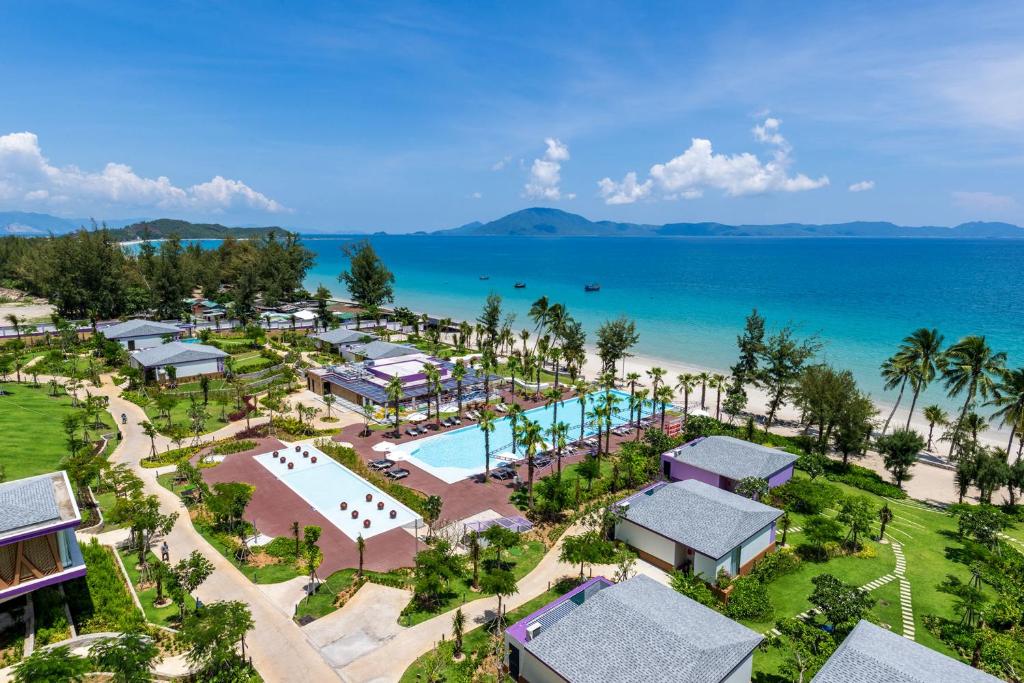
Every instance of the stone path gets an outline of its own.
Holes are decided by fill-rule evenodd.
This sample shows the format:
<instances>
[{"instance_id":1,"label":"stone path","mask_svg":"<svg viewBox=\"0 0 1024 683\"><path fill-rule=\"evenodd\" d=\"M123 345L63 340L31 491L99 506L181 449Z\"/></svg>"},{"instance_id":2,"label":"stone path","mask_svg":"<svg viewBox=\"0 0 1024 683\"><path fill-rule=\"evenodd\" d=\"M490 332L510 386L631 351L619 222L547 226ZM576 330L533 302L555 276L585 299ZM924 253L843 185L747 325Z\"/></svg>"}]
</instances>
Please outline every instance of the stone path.
<instances>
[{"instance_id":1,"label":"stone path","mask_svg":"<svg viewBox=\"0 0 1024 683\"><path fill-rule=\"evenodd\" d=\"M902 628L903 636L911 640L915 640L915 623L913 613L910 582L906 579L906 559L902 548L902 544L896 541L890 541L896 560L896 567L894 571L899 580L900 601L902 617Z\"/></svg>"}]
</instances>

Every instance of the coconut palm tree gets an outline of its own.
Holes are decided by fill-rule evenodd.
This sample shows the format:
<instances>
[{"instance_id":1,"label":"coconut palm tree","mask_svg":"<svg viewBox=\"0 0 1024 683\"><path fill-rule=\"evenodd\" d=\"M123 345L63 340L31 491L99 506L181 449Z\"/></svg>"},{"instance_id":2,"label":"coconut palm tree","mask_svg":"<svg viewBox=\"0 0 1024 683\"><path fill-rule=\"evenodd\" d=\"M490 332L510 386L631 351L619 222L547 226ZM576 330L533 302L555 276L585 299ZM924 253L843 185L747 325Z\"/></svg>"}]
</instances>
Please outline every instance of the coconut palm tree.
<instances>
[{"instance_id":1,"label":"coconut palm tree","mask_svg":"<svg viewBox=\"0 0 1024 683\"><path fill-rule=\"evenodd\" d=\"M569 425L564 422L554 423L548 433L551 439L551 445L556 449L557 467L558 474L561 474L562 468L562 452L567 444Z\"/></svg>"},{"instance_id":2,"label":"coconut palm tree","mask_svg":"<svg viewBox=\"0 0 1024 683\"><path fill-rule=\"evenodd\" d=\"M549 301L546 296L542 296L531 305L527 316L535 323L535 332L538 338L538 341L546 327L548 321ZM535 341L535 350L537 346L537 341Z\"/></svg>"},{"instance_id":3,"label":"coconut palm tree","mask_svg":"<svg viewBox=\"0 0 1024 683\"><path fill-rule=\"evenodd\" d=\"M696 377L690 373L677 374L677 383L675 388L683 392L684 396L684 422L688 417L689 398L690 392L696 387Z\"/></svg>"},{"instance_id":4,"label":"coconut palm tree","mask_svg":"<svg viewBox=\"0 0 1024 683\"><path fill-rule=\"evenodd\" d=\"M552 363L554 370L554 387L557 389L559 385L560 373L560 363L563 353L561 348L556 346L549 349L548 354L548 358Z\"/></svg>"},{"instance_id":5,"label":"coconut palm tree","mask_svg":"<svg viewBox=\"0 0 1024 683\"><path fill-rule=\"evenodd\" d=\"M711 379L711 374L707 372L700 372L696 377L696 381L700 383L701 391L701 409L706 411L706 388Z\"/></svg>"},{"instance_id":6,"label":"coconut palm tree","mask_svg":"<svg viewBox=\"0 0 1024 683\"><path fill-rule=\"evenodd\" d=\"M646 371L646 375L651 379L651 397L655 396L657 393L658 387L667 371L662 368L655 366Z\"/></svg>"},{"instance_id":7,"label":"coconut palm tree","mask_svg":"<svg viewBox=\"0 0 1024 683\"><path fill-rule=\"evenodd\" d=\"M716 410L715 419L720 421L721 409L721 394L723 389L727 387L726 378L723 374L716 373L712 375L710 384L716 391Z\"/></svg>"},{"instance_id":8,"label":"coconut palm tree","mask_svg":"<svg viewBox=\"0 0 1024 683\"><path fill-rule=\"evenodd\" d=\"M629 385L630 389L629 408L630 409L629 422L631 425L633 422L633 418L635 403L636 383L641 379L641 375L636 372L630 372L625 376L625 380Z\"/></svg>"},{"instance_id":9,"label":"coconut palm tree","mask_svg":"<svg viewBox=\"0 0 1024 683\"><path fill-rule=\"evenodd\" d=\"M938 367L938 361L942 353L943 335L939 333L937 329L920 328L904 339L902 351L908 362L916 368L912 377L912 384L913 392L912 401L906 424L906 429L910 429L911 420L920 393L934 380Z\"/></svg>"},{"instance_id":10,"label":"coconut palm tree","mask_svg":"<svg viewBox=\"0 0 1024 683\"><path fill-rule=\"evenodd\" d=\"M665 427L667 405L673 400L674 394L671 387L667 385L663 385L657 390L655 398L657 403L661 404L661 430L664 431Z\"/></svg>"},{"instance_id":11,"label":"coconut palm tree","mask_svg":"<svg viewBox=\"0 0 1024 683\"><path fill-rule=\"evenodd\" d=\"M486 483L489 479L490 465L490 434L495 430L496 424L496 416L494 412L486 409L480 413L478 426L484 434L485 448L485 475L484 480Z\"/></svg>"},{"instance_id":12,"label":"coconut palm tree","mask_svg":"<svg viewBox=\"0 0 1024 683\"><path fill-rule=\"evenodd\" d=\"M639 440L641 431L640 427L643 407L647 404L649 397L649 388L637 389L635 398L637 403L637 428L635 434L634 440Z\"/></svg>"},{"instance_id":13,"label":"coconut palm tree","mask_svg":"<svg viewBox=\"0 0 1024 683\"><path fill-rule=\"evenodd\" d=\"M586 420L585 418L588 395L593 388L591 384L582 379L578 379L573 385L573 389L579 399L580 407L580 433L579 440L582 441L585 436L585 426Z\"/></svg>"},{"instance_id":14,"label":"coconut palm tree","mask_svg":"<svg viewBox=\"0 0 1024 683\"><path fill-rule=\"evenodd\" d=\"M467 368L464 360L460 358L455 363L451 374L456 383L457 405L457 414L461 419L462 410L463 382L467 373Z\"/></svg>"},{"instance_id":15,"label":"coconut palm tree","mask_svg":"<svg viewBox=\"0 0 1024 683\"><path fill-rule=\"evenodd\" d=\"M20 335L21 331L20 324L21 321L17 315L13 313L5 315L5 319L9 322L11 326L14 330L16 334L16 339L20 342Z\"/></svg>"},{"instance_id":16,"label":"coconut palm tree","mask_svg":"<svg viewBox=\"0 0 1024 683\"><path fill-rule=\"evenodd\" d=\"M509 407L507 414L510 422L512 437L512 453L516 454L517 450L520 422L523 418L524 409L519 403L512 403Z\"/></svg>"},{"instance_id":17,"label":"coconut palm tree","mask_svg":"<svg viewBox=\"0 0 1024 683\"><path fill-rule=\"evenodd\" d=\"M998 408L992 415L993 419L999 418L1002 426L1009 424L1011 428L1010 436L1007 447L1007 455L1010 456L1017 426L1024 418L1024 367L1013 370L1004 370L1001 374L998 382L993 389L993 398L986 404Z\"/></svg>"},{"instance_id":18,"label":"coconut palm tree","mask_svg":"<svg viewBox=\"0 0 1024 683\"><path fill-rule=\"evenodd\" d=\"M521 368L521 364L519 356L514 352L507 360L506 364L506 368L510 375L510 391L515 392L515 380L516 374Z\"/></svg>"},{"instance_id":19,"label":"coconut palm tree","mask_svg":"<svg viewBox=\"0 0 1024 683\"><path fill-rule=\"evenodd\" d=\"M610 443L612 423L615 415L618 413L618 406L621 401L620 397L616 394L607 391L599 396L599 403L605 425L605 452L610 454Z\"/></svg>"},{"instance_id":20,"label":"coconut palm tree","mask_svg":"<svg viewBox=\"0 0 1024 683\"><path fill-rule=\"evenodd\" d=\"M939 405L929 405L922 410L925 418L929 424L929 429L926 450L932 451L933 433L935 425L943 426L947 424L948 420L948 415Z\"/></svg>"},{"instance_id":21,"label":"coconut palm tree","mask_svg":"<svg viewBox=\"0 0 1024 683\"><path fill-rule=\"evenodd\" d=\"M394 414L394 437L399 440L401 436L399 421L399 406L401 401L404 397L404 388L400 378L396 376L391 378L386 388L386 394L389 401L393 404Z\"/></svg>"},{"instance_id":22,"label":"coconut palm tree","mask_svg":"<svg viewBox=\"0 0 1024 683\"><path fill-rule=\"evenodd\" d=\"M524 359L529 352L527 345L527 342L530 337L530 330L522 329L519 334L520 339L523 345L523 352Z\"/></svg>"},{"instance_id":23,"label":"coconut palm tree","mask_svg":"<svg viewBox=\"0 0 1024 683\"><path fill-rule=\"evenodd\" d=\"M881 436L885 436L892 419L901 402L906 385L917 370L904 353L901 351L884 361L881 367L881 375L884 381L884 389L888 391L898 388L897 398L884 424Z\"/></svg>"},{"instance_id":24,"label":"coconut palm tree","mask_svg":"<svg viewBox=\"0 0 1024 683\"><path fill-rule=\"evenodd\" d=\"M522 441L525 449L528 471L527 490L528 488L528 507L532 510L534 506L533 487L533 483L535 467L535 458L538 452L543 448L544 444L543 435L544 431L542 426L538 422L527 419L522 428Z\"/></svg>"},{"instance_id":25,"label":"coconut palm tree","mask_svg":"<svg viewBox=\"0 0 1024 683\"><path fill-rule=\"evenodd\" d=\"M1005 352L994 353L983 336L968 336L955 343L942 355L939 364L947 394L951 398L964 394L965 398L959 417L954 427L952 442L953 448L957 448L959 434L964 420L970 407L977 397L988 398L995 386L996 380L1004 369L1006 358Z\"/></svg>"}]
</instances>

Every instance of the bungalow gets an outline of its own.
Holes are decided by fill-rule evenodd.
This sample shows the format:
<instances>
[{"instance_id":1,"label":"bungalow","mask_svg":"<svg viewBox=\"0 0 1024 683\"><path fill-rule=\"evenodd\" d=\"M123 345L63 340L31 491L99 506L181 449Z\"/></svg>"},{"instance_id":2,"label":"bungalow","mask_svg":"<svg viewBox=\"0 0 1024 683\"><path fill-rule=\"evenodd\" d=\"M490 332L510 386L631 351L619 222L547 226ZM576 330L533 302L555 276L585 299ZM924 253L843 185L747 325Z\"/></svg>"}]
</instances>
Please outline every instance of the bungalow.
<instances>
[{"instance_id":1,"label":"bungalow","mask_svg":"<svg viewBox=\"0 0 1024 683\"><path fill-rule=\"evenodd\" d=\"M814 677L811 683L878 683L883 681L898 683L997 683L1000 679L880 627L862 620L850 633Z\"/></svg>"},{"instance_id":2,"label":"bungalow","mask_svg":"<svg viewBox=\"0 0 1024 683\"><path fill-rule=\"evenodd\" d=\"M176 370L176 378L182 378L223 373L225 360L229 354L212 346L196 343L188 343L177 341L138 351L130 356L130 365L143 371L147 380L161 381L167 378L166 367L173 366Z\"/></svg>"},{"instance_id":3,"label":"bungalow","mask_svg":"<svg viewBox=\"0 0 1024 683\"><path fill-rule=\"evenodd\" d=\"M343 350L342 356L347 360L354 361L377 361L415 355L422 355L421 351L413 347L374 339L367 343L354 344Z\"/></svg>"},{"instance_id":4,"label":"bungalow","mask_svg":"<svg viewBox=\"0 0 1024 683\"><path fill-rule=\"evenodd\" d=\"M764 637L642 574L616 585L601 576L590 580L508 628L505 634L505 664L511 679L526 683L604 683L654 683L682 681L689 683L750 683L753 652Z\"/></svg>"},{"instance_id":5,"label":"bungalow","mask_svg":"<svg viewBox=\"0 0 1024 683\"><path fill-rule=\"evenodd\" d=\"M616 525L615 537L633 548L641 558L666 570L680 569L701 576L708 582L714 582L721 569L734 576L748 573L754 562L773 550L775 546L775 523L783 511L723 490L700 481L692 479L673 483L659 482L617 503L623 517Z\"/></svg>"},{"instance_id":6,"label":"bungalow","mask_svg":"<svg viewBox=\"0 0 1024 683\"><path fill-rule=\"evenodd\" d=\"M66 472L61 471L16 480L0 484L0 603L19 595L86 575L86 567L73 529L82 521Z\"/></svg>"},{"instance_id":7,"label":"bungalow","mask_svg":"<svg viewBox=\"0 0 1024 683\"><path fill-rule=\"evenodd\" d=\"M198 298L188 298L184 300L190 310L192 316L198 320L203 320L209 322L217 322L226 315L226 310L224 306L208 299Z\"/></svg>"},{"instance_id":8,"label":"bungalow","mask_svg":"<svg viewBox=\"0 0 1024 683\"><path fill-rule=\"evenodd\" d=\"M337 328L310 336L318 348L327 347L337 353L342 354L356 345L362 345L377 340L376 336L356 330Z\"/></svg>"},{"instance_id":9,"label":"bungalow","mask_svg":"<svg viewBox=\"0 0 1024 683\"><path fill-rule=\"evenodd\" d=\"M695 479L728 491L734 490L736 484L744 478L755 477L767 480L770 488L780 485L791 479L797 457L789 453L727 436L710 436L695 439L663 454L661 459L664 477L671 481Z\"/></svg>"},{"instance_id":10,"label":"bungalow","mask_svg":"<svg viewBox=\"0 0 1024 683\"><path fill-rule=\"evenodd\" d=\"M163 344L167 338L174 340L180 339L182 329L177 325L141 319L133 319L99 329L107 339L116 341L129 351L149 348Z\"/></svg>"}]
</instances>

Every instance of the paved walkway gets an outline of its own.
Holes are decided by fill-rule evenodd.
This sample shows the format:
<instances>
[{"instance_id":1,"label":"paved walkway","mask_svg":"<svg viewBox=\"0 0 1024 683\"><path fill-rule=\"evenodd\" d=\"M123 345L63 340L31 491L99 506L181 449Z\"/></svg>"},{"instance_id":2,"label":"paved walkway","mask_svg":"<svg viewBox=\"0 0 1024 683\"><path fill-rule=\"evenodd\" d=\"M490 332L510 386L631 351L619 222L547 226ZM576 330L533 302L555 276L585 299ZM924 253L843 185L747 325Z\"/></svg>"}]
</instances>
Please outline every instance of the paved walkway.
<instances>
[{"instance_id":1,"label":"paved walkway","mask_svg":"<svg viewBox=\"0 0 1024 683\"><path fill-rule=\"evenodd\" d=\"M140 407L120 397L109 376L104 376L102 385L92 392L110 397L109 411L118 421L122 412L128 416L127 424L120 426L124 437L110 458L112 462L129 464L144 482L145 493L157 496L164 512L177 511L181 514L167 538L173 562L197 549L213 563L215 571L196 593L205 603L220 600L239 600L249 605L255 625L246 642L255 666L266 681L285 681L289 680L322 681L337 680L334 670L323 661L317 650L307 639L279 599L273 599L251 582L196 532L189 519L188 512L176 495L157 483L155 470L140 468L139 463L150 451L150 441L138 424L148 419ZM228 436L245 427L244 422L227 426L202 439L208 441ZM158 435L156 443L161 450L169 446L169 440Z\"/></svg>"},{"instance_id":2,"label":"paved walkway","mask_svg":"<svg viewBox=\"0 0 1024 683\"><path fill-rule=\"evenodd\" d=\"M911 640L915 640L915 623L914 619L910 584L905 575L906 571L906 559L902 548L902 544L896 541L890 541L896 560L896 567L893 573L898 577L899 585L903 636Z\"/></svg>"}]
</instances>

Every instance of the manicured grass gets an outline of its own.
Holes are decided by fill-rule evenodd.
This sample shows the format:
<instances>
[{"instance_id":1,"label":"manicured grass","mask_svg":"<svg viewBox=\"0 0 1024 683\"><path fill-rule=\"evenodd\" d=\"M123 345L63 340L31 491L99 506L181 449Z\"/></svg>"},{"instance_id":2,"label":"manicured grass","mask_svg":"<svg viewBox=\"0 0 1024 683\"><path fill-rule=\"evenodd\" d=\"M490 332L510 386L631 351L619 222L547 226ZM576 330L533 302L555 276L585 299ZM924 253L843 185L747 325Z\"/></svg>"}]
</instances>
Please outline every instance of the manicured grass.
<instances>
[{"instance_id":1,"label":"manicured grass","mask_svg":"<svg viewBox=\"0 0 1024 683\"><path fill-rule=\"evenodd\" d=\"M493 671L484 672L480 677L473 676L480 662L489 652L493 638L491 621L466 632L463 639L463 649L466 655L459 663L452 660L454 643L449 639L438 648L419 657L404 673L400 683L415 683L428 680L459 681L484 681L489 682L498 680ZM564 582L528 601L516 609L506 612L505 625L514 623L556 599L575 586L575 582ZM434 679L428 678L427 673L433 669L437 675ZM430 661L434 657L439 663L439 667L430 666ZM465 628L469 629L472 623L467 623Z\"/></svg>"},{"instance_id":2,"label":"manicured grass","mask_svg":"<svg viewBox=\"0 0 1024 683\"><path fill-rule=\"evenodd\" d=\"M179 606L174 601L163 607L156 607L154 603L157 595L155 584L140 590L141 573L136 566L138 555L137 551L128 550L119 552L126 570L142 605L148 622L164 626L174 627L178 626ZM195 599L191 596L186 597L186 610L192 612L195 608ZM154 562L158 559L153 552L149 552L147 556L149 562ZM164 585L164 597L169 598L166 585Z\"/></svg>"},{"instance_id":3,"label":"manicured grass","mask_svg":"<svg viewBox=\"0 0 1024 683\"><path fill-rule=\"evenodd\" d=\"M117 499L113 490L108 492L98 493L95 495L95 499L101 510L104 516L104 531L108 531L128 527L128 522L124 520L117 523L111 522L109 518Z\"/></svg>"},{"instance_id":4,"label":"manicured grass","mask_svg":"<svg viewBox=\"0 0 1024 683\"><path fill-rule=\"evenodd\" d=\"M0 451L8 480L40 474L60 469L60 462L67 455L66 437L62 423L64 417L74 413L83 414L81 410L72 407L71 400L62 390L59 396L51 398L47 385L34 387L27 383L4 382L2 386L5 393L0 399ZM94 438L101 432L113 431L113 422L108 413L104 412L99 415L106 428L89 430Z\"/></svg>"},{"instance_id":5,"label":"manicured grass","mask_svg":"<svg viewBox=\"0 0 1024 683\"><path fill-rule=\"evenodd\" d=\"M295 616L296 620L306 617L320 618L338 609L335 602L339 593L351 587L356 581L357 570L349 568L337 571L329 576L319 587L317 592L305 599L296 606ZM364 577L369 581L375 581L384 585L406 585L409 580L408 573L396 572L383 573L364 571Z\"/></svg>"}]
</instances>

